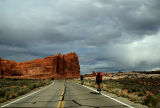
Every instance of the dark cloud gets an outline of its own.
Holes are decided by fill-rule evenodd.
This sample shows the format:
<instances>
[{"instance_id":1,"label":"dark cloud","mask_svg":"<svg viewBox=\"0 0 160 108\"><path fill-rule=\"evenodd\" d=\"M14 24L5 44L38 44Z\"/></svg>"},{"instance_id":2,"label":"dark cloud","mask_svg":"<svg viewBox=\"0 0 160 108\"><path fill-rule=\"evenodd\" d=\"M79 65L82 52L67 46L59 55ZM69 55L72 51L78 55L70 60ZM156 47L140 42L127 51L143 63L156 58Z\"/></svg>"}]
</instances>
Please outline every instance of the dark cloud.
<instances>
[{"instance_id":1,"label":"dark cloud","mask_svg":"<svg viewBox=\"0 0 160 108\"><path fill-rule=\"evenodd\" d=\"M57 1L53 0L44 1L40 0L39 1L29 0L28 1L24 0L14 0L14 2L9 0L0 0L0 56L10 60L20 61L24 61L47 56L59 53L67 53L73 51L78 53L81 66L81 71L83 74L94 70L96 71L115 72L121 70L121 71L142 70L156 69L159 68L159 63L160 59L159 55L160 51L159 43L160 37L160 13L159 8L160 2L157 0L148 1L144 0L125 0L127 1L119 0L75 0L70 0L70 3L66 0L61 0Z\"/></svg>"}]
</instances>

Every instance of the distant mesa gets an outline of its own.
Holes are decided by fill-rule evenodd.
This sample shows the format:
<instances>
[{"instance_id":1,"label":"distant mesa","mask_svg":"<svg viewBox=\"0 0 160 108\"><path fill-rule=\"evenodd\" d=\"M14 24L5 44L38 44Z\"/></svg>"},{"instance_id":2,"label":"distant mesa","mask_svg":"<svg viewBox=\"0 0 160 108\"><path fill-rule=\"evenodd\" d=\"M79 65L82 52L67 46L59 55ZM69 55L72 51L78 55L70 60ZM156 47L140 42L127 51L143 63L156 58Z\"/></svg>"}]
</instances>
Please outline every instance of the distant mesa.
<instances>
[{"instance_id":1,"label":"distant mesa","mask_svg":"<svg viewBox=\"0 0 160 108\"><path fill-rule=\"evenodd\" d=\"M75 78L80 77L80 67L78 57L76 53L72 52L68 54L62 55L63 54L59 54L54 56L45 57L44 59L36 59L31 61L23 62L18 62L6 60L2 58L0 58L0 76L6 77L17 78L36 78L47 79L51 78L60 79L71 78Z\"/></svg>"},{"instance_id":2,"label":"distant mesa","mask_svg":"<svg viewBox=\"0 0 160 108\"><path fill-rule=\"evenodd\" d=\"M93 72L89 74L85 74L84 77L95 77L96 76L98 72L93 71ZM99 72L103 75L109 75L114 73L109 73Z\"/></svg>"}]
</instances>

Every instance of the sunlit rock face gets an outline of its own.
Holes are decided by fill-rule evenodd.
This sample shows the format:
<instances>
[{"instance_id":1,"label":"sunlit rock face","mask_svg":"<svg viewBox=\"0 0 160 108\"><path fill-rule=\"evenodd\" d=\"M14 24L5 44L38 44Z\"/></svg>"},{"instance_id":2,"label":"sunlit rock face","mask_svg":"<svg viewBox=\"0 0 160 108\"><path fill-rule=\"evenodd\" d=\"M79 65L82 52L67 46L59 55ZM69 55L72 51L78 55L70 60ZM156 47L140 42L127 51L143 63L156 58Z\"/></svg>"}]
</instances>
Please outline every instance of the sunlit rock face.
<instances>
[{"instance_id":1,"label":"sunlit rock face","mask_svg":"<svg viewBox=\"0 0 160 108\"><path fill-rule=\"evenodd\" d=\"M75 78L80 76L80 67L78 57L75 52L70 52L72 53L66 54L65 55L59 54L54 56L50 56L43 59L36 59L31 61L23 62L16 62L7 60L0 58L0 75L5 77L22 78L55 78L59 79L70 78Z\"/></svg>"}]
</instances>

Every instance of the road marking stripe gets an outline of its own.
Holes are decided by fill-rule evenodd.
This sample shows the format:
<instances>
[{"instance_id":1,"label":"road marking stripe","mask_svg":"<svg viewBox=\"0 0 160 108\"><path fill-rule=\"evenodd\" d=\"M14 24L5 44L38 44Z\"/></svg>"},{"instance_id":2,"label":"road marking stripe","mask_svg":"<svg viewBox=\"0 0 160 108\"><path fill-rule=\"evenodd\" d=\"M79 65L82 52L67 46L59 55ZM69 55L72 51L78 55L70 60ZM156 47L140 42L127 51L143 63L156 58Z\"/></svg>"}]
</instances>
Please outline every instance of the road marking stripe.
<instances>
[{"instance_id":1,"label":"road marking stripe","mask_svg":"<svg viewBox=\"0 0 160 108\"><path fill-rule=\"evenodd\" d=\"M63 101L61 107L62 108L64 108L65 101Z\"/></svg>"},{"instance_id":2,"label":"road marking stripe","mask_svg":"<svg viewBox=\"0 0 160 108\"><path fill-rule=\"evenodd\" d=\"M131 106L118 100L111 97L105 94L101 93L102 95L111 99L117 102L126 106L130 108L135 108ZM98 91L87 86L83 85L82 86L87 88L98 93L100 93ZM80 85L79 83L78 85ZM77 84L77 83L76 82L76 84Z\"/></svg>"},{"instance_id":3,"label":"road marking stripe","mask_svg":"<svg viewBox=\"0 0 160 108\"><path fill-rule=\"evenodd\" d=\"M59 101L57 105L57 108L59 108L61 104L64 93L64 87L61 93L61 95Z\"/></svg>"},{"instance_id":4,"label":"road marking stripe","mask_svg":"<svg viewBox=\"0 0 160 108\"><path fill-rule=\"evenodd\" d=\"M23 97L9 103L2 106L0 107L5 107L11 104L23 99L34 94L44 90L48 88L49 87L55 83L53 82L52 84L44 88L39 90L40 91L36 91Z\"/></svg>"},{"instance_id":5,"label":"road marking stripe","mask_svg":"<svg viewBox=\"0 0 160 108\"><path fill-rule=\"evenodd\" d=\"M64 87L61 94L62 97L64 93Z\"/></svg>"},{"instance_id":6,"label":"road marking stripe","mask_svg":"<svg viewBox=\"0 0 160 108\"><path fill-rule=\"evenodd\" d=\"M63 96L61 96L59 100L60 101L62 101Z\"/></svg>"},{"instance_id":7,"label":"road marking stripe","mask_svg":"<svg viewBox=\"0 0 160 108\"><path fill-rule=\"evenodd\" d=\"M59 108L60 104L61 104L61 100L60 99L57 105L57 108ZM60 98L61 98L61 97L60 96Z\"/></svg>"}]
</instances>

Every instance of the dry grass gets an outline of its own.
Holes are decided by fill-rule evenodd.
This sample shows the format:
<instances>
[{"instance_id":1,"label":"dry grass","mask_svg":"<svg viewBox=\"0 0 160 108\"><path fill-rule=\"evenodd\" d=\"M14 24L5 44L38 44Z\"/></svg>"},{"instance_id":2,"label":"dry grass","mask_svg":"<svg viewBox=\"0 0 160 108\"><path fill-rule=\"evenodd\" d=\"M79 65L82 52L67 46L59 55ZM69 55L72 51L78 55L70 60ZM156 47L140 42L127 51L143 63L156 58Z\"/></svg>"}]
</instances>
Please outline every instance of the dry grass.
<instances>
[{"instance_id":1,"label":"dry grass","mask_svg":"<svg viewBox=\"0 0 160 108\"><path fill-rule=\"evenodd\" d=\"M19 96L27 93L36 88L46 85L50 84L52 82L49 80L40 80L24 79L0 79L0 103L7 101L7 100L15 98Z\"/></svg>"}]
</instances>

